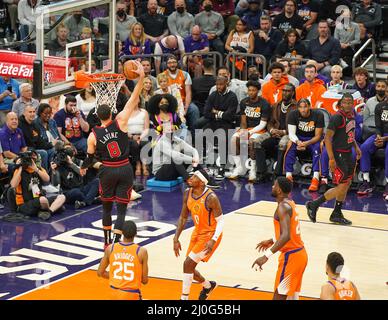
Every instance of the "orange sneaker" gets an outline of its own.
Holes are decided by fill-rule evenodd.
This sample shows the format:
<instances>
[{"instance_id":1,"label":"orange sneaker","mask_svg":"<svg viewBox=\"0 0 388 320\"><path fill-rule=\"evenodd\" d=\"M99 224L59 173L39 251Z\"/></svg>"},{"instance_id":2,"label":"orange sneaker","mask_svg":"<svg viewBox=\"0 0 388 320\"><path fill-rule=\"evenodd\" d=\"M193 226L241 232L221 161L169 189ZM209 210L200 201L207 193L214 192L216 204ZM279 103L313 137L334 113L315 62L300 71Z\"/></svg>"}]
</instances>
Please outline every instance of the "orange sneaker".
<instances>
[{"instance_id":1,"label":"orange sneaker","mask_svg":"<svg viewBox=\"0 0 388 320\"><path fill-rule=\"evenodd\" d=\"M312 178L310 186L308 189L310 192L314 192L318 191L319 187L319 180L315 178Z\"/></svg>"}]
</instances>

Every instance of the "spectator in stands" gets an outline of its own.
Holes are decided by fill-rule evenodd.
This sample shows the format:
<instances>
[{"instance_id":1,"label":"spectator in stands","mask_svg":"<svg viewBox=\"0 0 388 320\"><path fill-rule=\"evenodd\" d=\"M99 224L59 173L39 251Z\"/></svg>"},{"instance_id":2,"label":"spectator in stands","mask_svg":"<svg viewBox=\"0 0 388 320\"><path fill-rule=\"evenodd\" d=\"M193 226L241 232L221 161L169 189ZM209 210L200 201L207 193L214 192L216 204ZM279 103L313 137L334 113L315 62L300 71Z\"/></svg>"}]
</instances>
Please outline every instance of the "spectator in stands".
<instances>
[{"instance_id":1,"label":"spectator in stands","mask_svg":"<svg viewBox=\"0 0 388 320\"><path fill-rule=\"evenodd\" d=\"M299 86L299 80L290 74L291 68L291 64L289 60L288 59L284 59L280 57L278 59L277 57L275 62L281 63L284 67L283 75L287 77L289 82L293 84L295 88ZM264 79L263 82L264 83L270 80L272 77L271 73L268 73Z\"/></svg>"},{"instance_id":2,"label":"spectator in stands","mask_svg":"<svg viewBox=\"0 0 388 320\"><path fill-rule=\"evenodd\" d=\"M12 211L21 213L28 216L36 216L43 220L47 220L54 214L60 212L63 205L66 199L64 195L62 194L47 197L43 195L42 185L49 182L50 178L46 171L37 164L37 155L35 154L32 159L32 164L28 166L21 166L17 169L16 169L10 182L11 188L8 194L9 205Z\"/></svg>"},{"instance_id":3,"label":"spectator in stands","mask_svg":"<svg viewBox=\"0 0 388 320\"><path fill-rule=\"evenodd\" d=\"M150 100L148 106L148 110L150 122L150 127L159 135L164 135L164 129L172 127L177 131L181 126L181 122L177 114L177 101L172 95L168 94L155 94ZM154 174L154 168L153 171Z\"/></svg>"},{"instance_id":4,"label":"spectator in stands","mask_svg":"<svg viewBox=\"0 0 388 320\"><path fill-rule=\"evenodd\" d=\"M147 109L147 106L150 99L154 94L152 80L150 77L146 76L143 80L143 84L142 89L140 95L141 100L140 105L141 108L146 109Z\"/></svg>"},{"instance_id":5,"label":"spectator in stands","mask_svg":"<svg viewBox=\"0 0 388 320\"><path fill-rule=\"evenodd\" d=\"M116 7L116 19L115 23L116 27L116 35L118 35L118 39L123 42L128 38L128 32L133 24L137 22L136 18L127 14L126 11L126 4L122 1L118 1ZM102 18L95 18L93 21L93 30L96 35L100 32L99 28L99 24L105 25L109 28L109 21L110 17L109 16Z\"/></svg>"},{"instance_id":6,"label":"spectator in stands","mask_svg":"<svg viewBox=\"0 0 388 320\"><path fill-rule=\"evenodd\" d=\"M47 49L49 50L49 54L53 56L59 56L64 57L66 54L66 44L69 43L68 37L69 31L67 27L62 23L61 23L57 26L56 33L56 38L47 44Z\"/></svg>"},{"instance_id":7,"label":"spectator in stands","mask_svg":"<svg viewBox=\"0 0 388 320\"><path fill-rule=\"evenodd\" d=\"M81 160L75 158L75 154L72 146L68 145L61 148L67 155L66 161L62 161L54 158L54 160L51 164L51 173L52 171L51 183L55 186L59 184L66 199L66 204L74 204L75 209L79 209L88 206L92 205L99 192L99 182L98 178L94 178L90 181L87 184L80 172Z\"/></svg>"},{"instance_id":8,"label":"spectator in stands","mask_svg":"<svg viewBox=\"0 0 388 320\"><path fill-rule=\"evenodd\" d=\"M215 92L211 93L206 101L204 113L204 117L209 120L204 126L203 130L209 129L214 132L218 129L224 130L225 134L225 139L219 139L219 149L221 150L227 151L228 141L228 130L235 128L235 121L238 102L236 94L228 89L228 78L218 76L216 80L216 86L217 90ZM220 159L221 169L227 163L226 152L220 152ZM225 149L222 148L221 144L224 144Z\"/></svg>"},{"instance_id":9,"label":"spectator in stands","mask_svg":"<svg viewBox=\"0 0 388 320\"><path fill-rule=\"evenodd\" d=\"M4 0L4 4L5 2L7 5L8 12L10 25L9 24L10 35L13 36L13 40L16 40L17 32L18 16L18 6L19 0Z\"/></svg>"},{"instance_id":10,"label":"spectator in stands","mask_svg":"<svg viewBox=\"0 0 388 320\"><path fill-rule=\"evenodd\" d=\"M330 81L330 77L327 77L321 74L317 74L317 78L323 81L325 84L326 86ZM306 65L310 65L311 64L315 66L318 71L318 69L319 63L318 65L317 61L310 59L311 60L307 60ZM304 83L307 80L304 77L304 67L302 68L300 68L299 71L303 71L302 78L300 81L300 84ZM331 73L331 68L330 71Z\"/></svg>"},{"instance_id":11,"label":"spectator in stands","mask_svg":"<svg viewBox=\"0 0 388 320\"><path fill-rule=\"evenodd\" d=\"M191 30L194 25L194 16L186 10L186 5L185 0L175 0L175 9L176 11L169 15L167 21L169 30L171 35L179 36L183 38L187 37L189 35Z\"/></svg>"},{"instance_id":12,"label":"spectator in stands","mask_svg":"<svg viewBox=\"0 0 388 320\"><path fill-rule=\"evenodd\" d=\"M2 147L3 151L4 159L5 163L14 165L14 160L20 152L24 152L27 151L27 147L22 130L18 126L18 118L15 112L9 112L6 117L6 122L4 126L0 130L0 143Z\"/></svg>"},{"instance_id":13,"label":"spectator in stands","mask_svg":"<svg viewBox=\"0 0 388 320\"><path fill-rule=\"evenodd\" d=\"M363 182L359 189L357 193L359 195L366 195L372 193L374 189L370 182L370 177L369 175L371 167L371 156L380 148L385 148L385 155L384 159L385 163L385 168L384 166L386 182L385 189L383 196L385 200L388 200L388 144L386 143L388 140L388 104L386 100L382 101L375 108L375 121L376 133L368 138L360 147L362 154L360 161L360 170L363 176Z\"/></svg>"},{"instance_id":14,"label":"spectator in stands","mask_svg":"<svg viewBox=\"0 0 388 320\"><path fill-rule=\"evenodd\" d=\"M317 22L319 9L320 5L319 0L297 0L297 14L302 18L304 22L303 27L302 37L307 40L311 40L317 36Z\"/></svg>"},{"instance_id":15,"label":"spectator in stands","mask_svg":"<svg viewBox=\"0 0 388 320\"><path fill-rule=\"evenodd\" d=\"M36 109L37 109L39 105L39 101L36 99L32 98L32 85L28 83L24 83L20 85L19 90L20 94L20 98L14 101L12 107L12 111L16 113L19 118L24 112L25 107L28 105L32 106Z\"/></svg>"},{"instance_id":16,"label":"spectator in stands","mask_svg":"<svg viewBox=\"0 0 388 320\"><path fill-rule=\"evenodd\" d=\"M220 37L224 33L225 27L223 17L219 13L212 10L213 5L211 0L203 0L202 4L205 10L195 15L195 24L201 27L202 32L203 32L207 35L211 49L219 52L224 55L224 44Z\"/></svg>"},{"instance_id":17,"label":"spectator in stands","mask_svg":"<svg viewBox=\"0 0 388 320\"><path fill-rule=\"evenodd\" d=\"M167 17L161 14L157 13L158 5L157 0L148 0L147 7L147 12L141 15L138 20L143 26L147 37L153 42L155 43L159 41L163 38L168 35Z\"/></svg>"},{"instance_id":18,"label":"spectator in stands","mask_svg":"<svg viewBox=\"0 0 388 320\"><path fill-rule=\"evenodd\" d=\"M264 56L268 64L271 59L274 52L278 43L282 41L283 36L280 31L272 27L272 22L270 16L260 16L260 29L255 37L254 49L254 53L259 54ZM257 64L263 64L260 58L257 58L256 61Z\"/></svg>"},{"instance_id":19,"label":"spectator in stands","mask_svg":"<svg viewBox=\"0 0 388 320\"><path fill-rule=\"evenodd\" d=\"M141 153L141 149L148 143L149 143L147 138L149 133L150 124L149 115L146 109L141 108L139 104L133 111L128 121L128 135L130 147L131 163L135 165L135 175L139 176L143 173L144 176L149 176L149 171L146 162Z\"/></svg>"},{"instance_id":20,"label":"spectator in stands","mask_svg":"<svg viewBox=\"0 0 388 320\"><path fill-rule=\"evenodd\" d=\"M259 96L259 92L261 88L259 81L248 81L246 85L248 89L248 97L244 99L240 102L240 113L241 117L240 124L240 130L233 135L231 140L231 144L236 146L236 155L233 157L236 167L228 178L235 179L245 174L246 170L240 157L240 148L241 138L245 143L248 142L248 152L250 160L249 176L248 181L251 182L256 182L256 170L260 176L266 171L266 162L257 162L255 148L261 149L262 142L270 137L270 135L267 131L267 123L270 118L271 112L271 107L266 100Z\"/></svg>"},{"instance_id":21,"label":"spectator in stands","mask_svg":"<svg viewBox=\"0 0 388 320\"><path fill-rule=\"evenodd\" d=\"M376 30L382 21L382 10L381 5L371 0L363 0L358 3L354 4L352 12L353 12L354 21L359 24L360 29L361 33L361 39L364 39L367 33L370 38L374 36Z\"/></svg>"},{"instance_id":22,"label":"spectator in stands","mask_svg":"<svg viewBox=\"0 0 388 320\"><path fill-rule=\"evenodd\" d=\"M109 5L107 4L105 5L103 5L92 7L87 8L83 10L84 16L90 21L91 25L93 21L95 18L105 17L108 15L109 9Z\"/></svg>"},{"instance_id":23,"label":"spectator in stands","mask_svg":"<svg viewBox=\"0 0 388 320\"><path fill-rule=\"evenodd\" d=\"M319 108L322 103L322 96L326 89L325 85L323 81L317 78L317 71L315 65L307 65L305 68L305 77L306 81L298 87L296 89L296 100L298 101L301 99L307 99L310 103L311 108L316 109L314 108Z\"/></svg>"},{"instance_id":24,"label":"spectator in stands","mask_svg":"<svg viewBox=\"0 0 388 320\"><path fill-rule=\"evenodd\" d=\"M339 19L339 21L336 25L334 33L334 38L338 39L340 43L341 49L341 57L346 63L349 67L349 72L351 69L352 59L355 53L355 48L360 42L360 29L358 24L352 21L352 16L350 10L345 9Z\"/></svg>"},{"instance_id":25,"label":"spectator in stands","mask_svg":"<svg viewBox=\"0 0 388 320\"><path fill-rule=\"evenodd\" d=\"M236 7L236 14L237 14L245 21L246 21L248 29L252 30L256 35L261 27L260 26L261 22L260 19L264 14L264 12L260 9L261 1L259 0L247 0L247 5L246 9L243 10L239 9L239 6Z\"/></svg>"},{"instance_id":26,"label":"spectator in stands","mask_svg":"<svg viewBox=\"0 0 388 320\"><path fill-rule=\"evenodd\" d=\"M199 112L198 108L192 101L192 88L191 90L192 81L190 75L186 72L178 68L178 62L176 56L170 56L167 61L167 70L164 71L168 78L168 82L170 86L174 84L179 88L184 105L185 117L186 118L188 127L193 131L196 122L199 118Z\"/></svg>"},{"instance_id":27,"label":"spectator in stands","mask_svg":"<svg viewBox=\"0 0 388 320\"><path fill-rule=\"evenodd\" d=\"M80 38L82 31L85 27L89 28L91 27L90 22L87 18L83 17L82 12L82 10L76 10L69 16L63 22L69 31L68 39L72 42L80 40Z\"/></svg>"},{"instance_id":28,"label":"spectator in stands","mask_svg":"<svg viewBox=\"0 0 388 320\"><path fill-rule=\"evenodd\" d=\"M3 154L3 150L0 142L0 176L2 176L8 173L8 166L9 165L5 164Z\"/></svg>"},{"instance_id":29,"label":"spectator in stands","mask_svg":"<svg viewBox=\"0 0 388 320\"><path fill-rule=\"evenodd\" d=\"M159 56L154 57L156 73L157 74L166 69L166 63L169 55L173 55L177 58L178 62L182 56L185 52L183 41L181 37L172 35L170 35L160 40L155 45L154 55L162 55L160 54L168 55L163 57Z\"/></svg>"},{"instance_id":30,"label":"spectator in stands","mask_svg":"<svg viewBox=\"0 0 388 320\"><path fill-rule=\"evenodd\" d=\"M274 27L281 31L285 34L288 30L292 28L296 30L301 35L303 29L304 23L303 18L298 15L297 10L297 4L295 0L286 0L283 13L276 16L273 22L273 27Z\"/></svg>"},{"instance_id":31,"label":"spectator in stands","mask_svg":"<svg viewBox=\"0 0 388 320\"><path fill-rule=\"evenodd\" d=\"M61 140L60 134L57 127L56 121L52 117L52 108L49 104L45 103L41 103L37 110L37 117L34 121L37 126L38 130L39 130L40 136L43 142L42 143L50 149L56 146L57 142ZM50 154L49 159L51 154L49 150L48 153Z\"/></svg>"},{"instance_id":32,"label":"spectator in stands","mask_svg":"<svg viewBox=\"0 0 388 320\"><path fill-rule=\"evenodd\" d=\"M78 109L76 97L69 95L65 101L65 107L57 112L54 117L55 122L56 121L61 138L65 143L70 143L76 148L78 152L82 152L86 154L87 145L87 141L83 133L89 133L89 125L83 112Z\"/></svg>"},{"instance_id":33,"label":"spectator in stands","mask_svg":"<svg viewBox=\"0 0 388 320\"><path fill-rule=\"evenodd\" d=\"M157 84L157 80L151 73L151 62L150 58L143 58L141 61L141 63L144 69L145 76L151 79L154 92L156 90L158 86ZM135 86L137 82L136 78L135 80L133 80L134 84Z\"/></svg>"},{"instance_id":34,"label":"spectator in stands","mask_svg":"<svg viewBox=\"0 0 388 320\"><path fill-rule=\"evenodd\" d=\"M50 162L54 153L54 148L53 144L43 139L41 135L40 128L36 122L34 121L36 117L36 108L30 105L26 105L23 114L19 118L19 122L18 127L22 130L25 141L27 147L33 148L40 156L42 165L45 170L49 171L49 160Z\"/></svg>"},{"instance_id":35,"label":"spectator in stands","mask_svg":"<svg viewBox=\"0 0 388 320\"><path fill-rule=\"evenodd\" d=\"M90 87L88 87L83 90L78 94L75 97L77 101L77 105L80 111L81 111L87 116L92 109L95 108L96 104L96 95L95 91L91 85L88 86Z\"/></svg>"},{"instance_id":36,"label":"spectator in stands","mask_svg":"<svg viewBox=\"0 0 388 320\"><path fill-rule=\"evenodd\" d=\"M256 148L256 163L265 163L268 154L272 154L277 160L275 170L275 175L282 175L283 169L283 161L284 155L289 139L287 131L287 119L290 112L297 109L297 101L294 99L295 95L295 88L293 84L289 83L282 88L282 100L274 104L271 109L272 114L266 128L270 134L270 137L262 142L261 148ZM266 170L258 177L258 181L264 180L267 170Z\"/></svg>"},{"instance_id":37,"label":"spectator in stands","mask_svg":"<svg viewBox=\"0 0 388 320\"><path fill-rule=\"evenodd\" d=\"M283 99L282 98L282 90L285 84L289 83L288 76L283 75L285 67L281 63L275 62L270 67L268 71L271 75L271 79L267 82L263 84L262 89L262 97L268 101L272 105Z\"/></svg>"},{"instance_id":38,"label":"spectator in stands","mask_svg":"<svg viewBox=\"0 0 388 320\"><path fill-rule=\"evenodd\" d=\"M263 8L265 12L265 14L270 16L273 19L278 15L282 13L285 4L285 0L264 0Z\"/></svg>"},{"instance_id":39,"label":"spectator in stands","mask_svg":"<svg viewBox=\"0 0 388 320\"><path fill-rule=\"evenodd\" d=\"M181 121L181 123L186 123L184 107L184 103L179 89L178 86L174 85L175 84L169 85L168 76L164 73L160 73L157 78L159 86L159 87L158 91L157 89L154 94L169 94L173 96L177 101L177 108L176 112L178 115Z\"/></svg>"},{"instance_id":40,"label":"spectator in stands","mask_svg":"<svg viewBox=\"0 0 388 320\"><path fill-rule=\"evenodd\" d=\"M373 134L376 134L375 111L377 104L382 103L387 97L388 83L384 80L378 80L376 83L376 96L372 97L367 101L363 110L363 126L362 130L363 134L363 138L364 142L367 138Z\"/></svg>"},{"instance_id":41,"label":"spectator in stands","mask_svg":"<svg viewBox=\"0 0 388 320\"><path fill-rule=\"evenodd\" d=\"M32 37L33 39L36 22L35 13L37 9L40 5L40 0L20 0L18 3L18 7L17 11L18 15L18 19L20 24L19 28L21 40L24 42L29 34L31 39ZM23 43L19 49L24 52L27 52L32 49L30 45Z\"/></svg>"},{"instance_id":42,"label":"spectator in stands","mask_svg":"<svg viewBox=\"0 0 388 320\"><path fill-rule=\"evenodd\" d=\"M137 55L150 54L152 53L151 46L151 41L145 36L144 29L141 23L135 22L131 27L130 32L127 39L125 40L124 45L123 51L125 55ZM138 56L137 59L141 59Z\"/></svg>"},{"instance_id":43,"label":"spectator in stands","mask_svg":"<svg viewBox=\"0 0 388 320\"><path fill-rule=\"evenodd\" d=\"M338 91L336 92L342 91L348 88L349 84L343 80L342 81L343 71L342 67L338 65L334 65L331 69L331 80L326 85L326 89L329 90Z\"/></svg>"},{"instance_id":44,"label":"spectator in stands","mask_svg":"<svg viewBox=\"0 0 388 320\"><path fill-rule=\"evenodd\" d=\"M352 8L351 7L351 1L345 0L322 0L320 7L319 15L319 19L327 21L328 24L331 29L331 31L333 31L336 25L336 23L343 10Z\"/></svg>"},{"instance_id":45,"label":"spectator in stands","mask_svg":"<svg viewBox=\"0 0 388 320\"><path fill-rule=\"evenodd\" d=\"M369 80L369 75L368 70L362 67L359 67L354 70L353 74L353 78L355 82L352 87L352 89L359 91L361 95L364 99L366 101L370 98L376 95L375 86L375 84Z\"/></svg>"},{"instance_id":46,"label":"spectator in stands","mask_svg":"<svg viewBox=\"0 0 388 320\"><path fill-rule=\"evenodd\" d=\"M254 36L253 32L248 29L247 24L243 19L239 19L236 24L235 29L230 32L225 43L225 49L229 52L253 53L254 49Z\"/></svg>"},{"instance_id":47,"label":"spectator in stands","mask_svg":"<svg viewBox=\"0 0 388 320\"><path fill-rule=\"evenodd\" d=\"M203 60L203 74L201 77L193 78L192 87L193 102L197 105L200 112L201 117L203 116L204 112L205 103L211 89L215 85L216 81L216 77L214 75L214 62L211 58L207 58ZM198 121L196 125L197 128Z\"/></svg>"},{"instance_id":48,"label":"spectator in stands","mask_svg":"<svg viewBox=\"0 0 388 320\"><path fill-rule=\"evenodd\" d=\"M227 0L223 1L219 0L212 0L213 9L214 11L219 13L223 17L225 26L225 29L228 33L235 28L235 25L237 21L238 17L235 13L235 8L234 1L232 0Z\"/></svg>"},{"instance_id":49,"label":"spectator in stands","mask_svg":"<svg viewBox=\"0 0 388 320\"><path fill-rule=\"evenodd\" d=\"M6 117L7 113L11 111L13 102L19 97L19 85L18 81L7 76L0 76L0 126L2 126L5 122Z\"/></svg>"},{"instance_id":50,"label":"spectator in stands","mask_svg":"<svg viewBox=\"0 0 388 320\"><path fill-rule=\"evenodd\" d=\"M209 52L209 42L206 34L202 33L201 29L198 25L194 25L191 31L191 34L185 37L184 41L185 53L197 53L201 54ZM183 62L184 65L187 66L190 74L194 74L194 77L199 77L202 73L202 67L203 59L202 55L190 55L184 57Z\"/></svg>"},{"instance_id":51,"label":"spectator in stands","mask_svg":"<svg viewBox=\"0 0 388 320\"><path fill-rule=\"evenodd\" d=\"M278 44L275 51L275 55L278 55L285 58L290 59L291 70L291 74L295 75L297 69L301 63L301 59L307 56L307 51L305 46L300 39L300 35L295 29L291 28L285 33L284 40Z\"/></svg>"},{"instance_id":52,"label":"spectator in stands","mask_svg":"<svg viewBox=\"0 0 388 320\"><path fill-rule=\"evenodd\" d=\"M293 182L293 167L296 160L297 151L309 151L312 157L313 163L312 167L313 175L309 191L318 191L319 185L319 176L320 144L325 124L323 114L318 110L311 109L311 105L309 99L302 99L298 101L297 110L291 111L287 119L289 136L290 140L288 144L289 145L285 154L284 163L287 178Z\"/></svg>"},{"instance_id":53,"label":"spectator in stands","mask_svg":"<svg viewBox=\"0 0 388 320\"><path fill-rule=\"evenodd\" d=\"M329 78L330 74L331 66L339 63L340 58L341 54L341 47L339 41L330 35L329 25L327 21L320 21L318 25L318 37L309 41L307 48L308 53L309 57L317 62L317 69L319 72Z\"/></svg>"}]
</instances>

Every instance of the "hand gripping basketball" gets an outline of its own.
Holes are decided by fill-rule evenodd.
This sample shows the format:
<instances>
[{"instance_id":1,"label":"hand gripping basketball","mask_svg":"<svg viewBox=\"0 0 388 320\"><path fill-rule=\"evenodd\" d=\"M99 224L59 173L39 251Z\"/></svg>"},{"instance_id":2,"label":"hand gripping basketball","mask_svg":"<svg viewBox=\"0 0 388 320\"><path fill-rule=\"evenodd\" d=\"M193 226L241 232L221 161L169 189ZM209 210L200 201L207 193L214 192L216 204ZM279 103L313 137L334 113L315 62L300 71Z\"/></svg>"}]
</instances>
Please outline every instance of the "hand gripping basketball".
<instances>
[{"instance_id":1,"label":"hand gripping basketball","mask_svg":"<svg viewBox=\"0 0 388 320\"><path fill-rule=\"evenodd\" d=\"M144 76L145 76L143 67L139 61L135 60L129 60L124 63L123 70L125 77L129 80L134 80L140 77L140 78L144 78Z\"/></svg>"}]
</instances>

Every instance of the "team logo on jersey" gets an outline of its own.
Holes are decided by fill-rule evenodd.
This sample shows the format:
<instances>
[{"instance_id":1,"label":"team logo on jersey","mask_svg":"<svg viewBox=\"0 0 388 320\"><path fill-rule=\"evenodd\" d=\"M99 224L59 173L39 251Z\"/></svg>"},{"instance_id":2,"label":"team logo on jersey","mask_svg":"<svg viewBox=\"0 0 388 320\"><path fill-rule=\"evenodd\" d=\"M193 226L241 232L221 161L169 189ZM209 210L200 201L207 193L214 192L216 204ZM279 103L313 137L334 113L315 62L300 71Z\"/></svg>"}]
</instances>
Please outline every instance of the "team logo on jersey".
<instances>
[{"instance_id":1,"label":"team logo on jersey","mask_svg":"<svg viewBox=\"0 0 388 320\"><path fill-rule=\"evenodd\" d=\"M254 107L248 107L247 109L246 107L245 113L247 117L254 118L260 118L261 116L261 107L257 107L253 108Z\"/></svg>"},{"instance_id":2,"label":"team logo on jersey","mask_svg":"<svg viewBox=\"0 0 388 320\"><path fill-rule=\"evenodd\" d=\"M193 208L194 213L197 214L198 214L200 210L200 206L197 204L195 204Z\"/></svg>"},{"instance_id":3,"label":"team logo on jersey","mask_svg":"<svg viewBox=\"0 0 388 320\"><path fill-rule=\"evenodd\" d=\"M300 121L298 125L298 128L302 131L307 132L311 132L315 130L315 122L313 121L306 122L304 121Z\"/></svg>"}]
</instances>

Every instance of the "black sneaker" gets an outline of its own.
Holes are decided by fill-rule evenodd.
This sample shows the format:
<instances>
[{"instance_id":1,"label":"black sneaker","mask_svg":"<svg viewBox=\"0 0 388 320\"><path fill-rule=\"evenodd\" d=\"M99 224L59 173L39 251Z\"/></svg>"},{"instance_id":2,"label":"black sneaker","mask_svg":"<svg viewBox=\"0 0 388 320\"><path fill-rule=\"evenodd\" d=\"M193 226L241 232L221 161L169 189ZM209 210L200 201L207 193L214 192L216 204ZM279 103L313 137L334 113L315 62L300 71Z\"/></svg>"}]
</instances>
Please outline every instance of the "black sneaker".
<instances>
[{"instance_id":1,"label":"black sneaker","mask_svg":"<svg viewBox=\"0 0 388 320\"><path fill-rule=\"evenodd\" d=\"M74 205L75 209L79 209L85 207L86 205L86 203L81 201L76 200Z\"/></svg>"},{"instance_id":2,"label":"black sneaker","mask_svg":"<svg viewBox=\"0 0 388 320\"><path fill-rule=\"evenodd\" d=\"M310 220L314 223L316 222L316 216L318 208L312 205L312 201L307 201L309 202L306 202L307 213Z\"/></svg>"},{"instance_id":3,"label":"black sneaker","mask_svg":"<svg viewBox=\"0 0 388 320\"><path fill-rule=\"evenodd\" d=\"M329 189L328 183L323 182L321 181L318 191L319 194L323 194L327 192L326 191L330 190Z\"/></svg>"},{"instance_id":4,"label":"black sneaker","mask_svg":"<svg viewBox=\"0 0 388 320\"><path fill-rule=\"evenodd\" d=\"M211 287L207 289L205 288L204 287L200 293L198 300L207 300L207 299L212 291L217 287L217 283L214 281L210 281L210 283Z\"/></svg>"},{"instance_id":5,"label":"black sneaker","mask_svg":"<svg viewBox=\"0 0 388 320\"><path fill-rule=\"evenodd\" d=\"M337 224L344 225L351 225L352 223L352 222L344 217L342 212L340 211L333 211L330 217L330 221Z\"/></svg>"},{"instance_id":6,"label":"black sneaker","mask_svg":"<svg viewBox=\"0 0 388 320\"><path fill-rule=\"evenodd\" d=\"M207 185L209 188L214 189L218 189L222 187L218 184L218 183L213 180L215 179L210 179Z\"/></svg>"},{"instance_id":7,"label":"black sneaker","mask_svg":"<svg viewBox=\"0 0 388 320\"><path fill-rule=\"evenodd\" d=\"M45 221L49 219L50 217L51 219L51 215L50 212L46 211L39 211L37 217L38 215L38 218Z\"/></svg>"}]
</instances>

